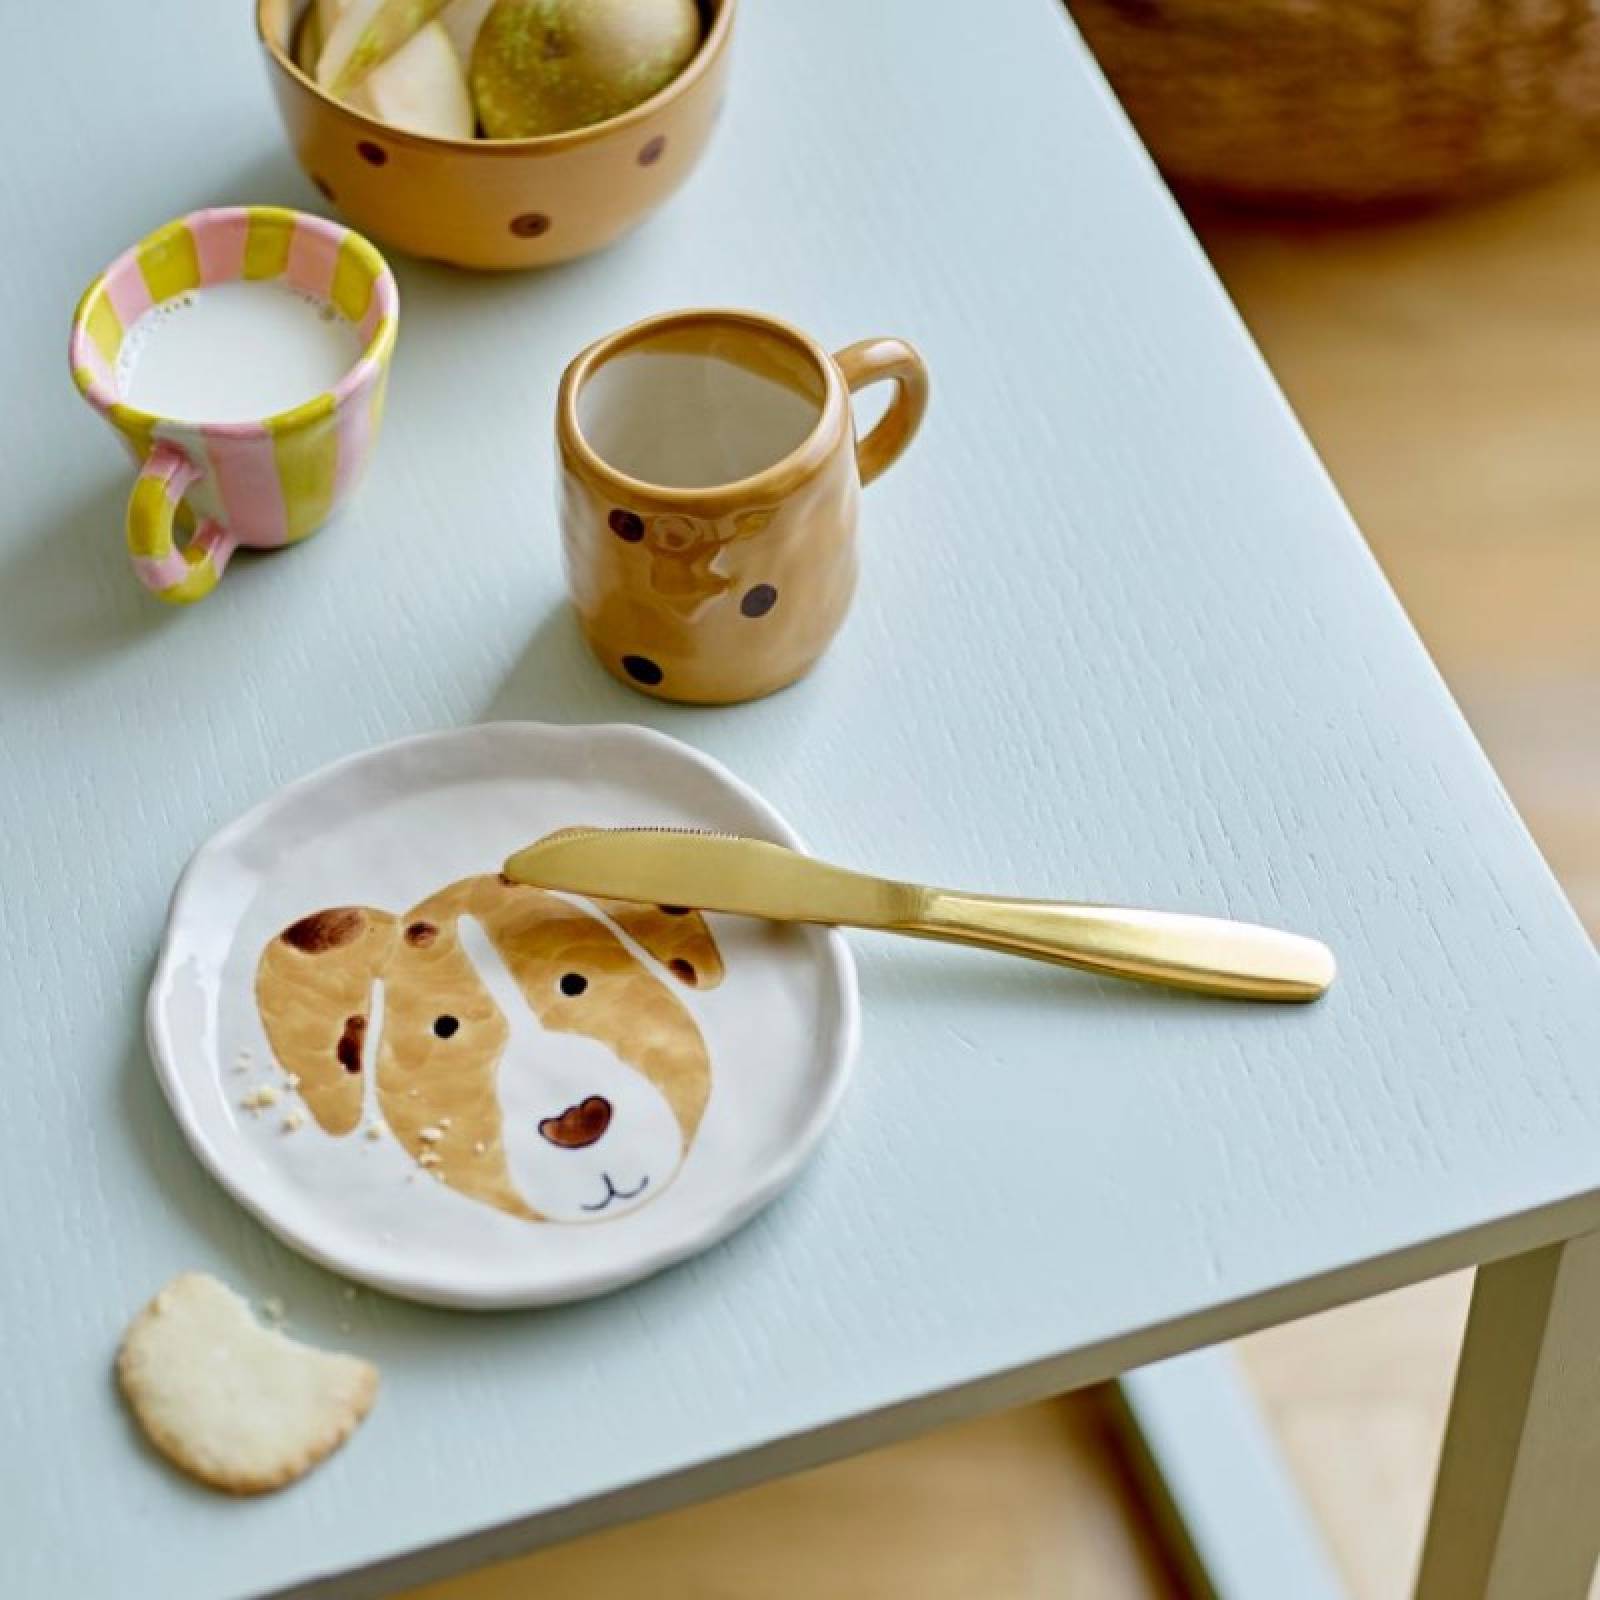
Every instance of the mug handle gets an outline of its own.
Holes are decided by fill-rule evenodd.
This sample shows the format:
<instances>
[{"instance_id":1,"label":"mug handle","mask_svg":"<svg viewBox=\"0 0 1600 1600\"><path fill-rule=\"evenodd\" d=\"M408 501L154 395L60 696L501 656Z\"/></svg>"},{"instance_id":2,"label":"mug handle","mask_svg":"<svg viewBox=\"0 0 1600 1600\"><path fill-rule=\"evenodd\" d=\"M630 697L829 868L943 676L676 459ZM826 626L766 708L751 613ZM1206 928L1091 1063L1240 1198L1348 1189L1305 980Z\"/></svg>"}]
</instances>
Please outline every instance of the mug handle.
<instances>
[{"instance_id":1,"label":"mug handle","mask_svg":"<svg viewBox=\"0 0 1600 1600\"><path fill-rule=\"evenodd\" d=\"M210 518L202 519L188 543L180 549L175 542L174 519L183 494L202 474L180 447L162 440L150 450L130 496L126 521L127 546L136 576L158 599L171 604L185 604L201 599L216 586L238 541L218 522Z\"/></svg>"},{"instance_id":2,"label":"mug handle","mask_svg":"<svg viewBox=\"0 0 1600 1600\"><path fill-rule=\"evenodd\" d=\"M913 438L925 414L929 389L928 371L919 353L910 344L897 338L881 337L859 341L833 354L851 393L875 382L894 380L898 390L879 422L856 446L859 476L865 486L895 462Z\"/></svg>"}]
</instances>

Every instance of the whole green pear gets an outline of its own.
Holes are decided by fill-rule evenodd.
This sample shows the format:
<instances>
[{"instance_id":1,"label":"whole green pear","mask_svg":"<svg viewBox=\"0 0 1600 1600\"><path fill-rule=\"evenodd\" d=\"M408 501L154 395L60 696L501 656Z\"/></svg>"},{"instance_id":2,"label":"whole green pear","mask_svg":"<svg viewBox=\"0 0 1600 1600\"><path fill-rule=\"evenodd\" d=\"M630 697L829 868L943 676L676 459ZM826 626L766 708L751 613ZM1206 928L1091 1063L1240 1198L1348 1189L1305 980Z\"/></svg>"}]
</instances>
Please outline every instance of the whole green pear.
<instances>
[{"instance_id":1,"label":"whole green pear","mask_svg":"<svg viewBox=\"0 0 1600 1600\"><path fill-rule=\"evenodd\" d=\"M700 16L694 0L496 0L479 30L471 62L470 83L480 122L488 138L511 139L558 133L609 119L648 99L678 75L692 58L700 42Z\"/></svg>"}]
</instances>

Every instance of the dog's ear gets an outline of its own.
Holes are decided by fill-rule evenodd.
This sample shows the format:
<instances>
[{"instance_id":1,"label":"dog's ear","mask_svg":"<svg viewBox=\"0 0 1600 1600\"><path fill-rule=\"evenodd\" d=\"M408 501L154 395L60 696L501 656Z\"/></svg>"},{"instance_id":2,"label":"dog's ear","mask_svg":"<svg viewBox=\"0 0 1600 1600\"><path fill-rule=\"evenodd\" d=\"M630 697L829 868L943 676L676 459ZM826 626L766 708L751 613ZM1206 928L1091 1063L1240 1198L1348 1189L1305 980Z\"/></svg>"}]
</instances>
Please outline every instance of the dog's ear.
<instances>
[{"instance_id":1,"label":"dog's ear","mask_svg":"<svg viewBox=\"0 0 1600 1600\"><path fill-rule=\"evenodd\" d=\"M336 1136L351 1132L360 1118L363 1101L363 1065L373 983L382 972L396 943L397 919L386 912L357 906L320 910L292 924L270 940L257 964L256 999L265 1030L280 1066L299 1077L298 1091L323 1130Z\"/></svg>"},{"instance_id":2,"label":"dog's ear","mask_svg":"<svg viewBox=\"0 0 1600 1600\"><path fill-rule=\"evenodd\" d=\"M736 514L733 520L734 538L740 540L751 538L765 531L777 515L777 506L742 511Z\"/></svg>"},{"instance_id":3,"label":"dog's ear","mask_svg":"<svg viewBox=\"0 0 1600 1600\"><path fill-rule=\"evenodd\" d=\"M661 906L598 898L593 903L685 986L705 990L718 986L725 974L717 942L700 912L681 907Z\"/></svg>"}]
</instances>

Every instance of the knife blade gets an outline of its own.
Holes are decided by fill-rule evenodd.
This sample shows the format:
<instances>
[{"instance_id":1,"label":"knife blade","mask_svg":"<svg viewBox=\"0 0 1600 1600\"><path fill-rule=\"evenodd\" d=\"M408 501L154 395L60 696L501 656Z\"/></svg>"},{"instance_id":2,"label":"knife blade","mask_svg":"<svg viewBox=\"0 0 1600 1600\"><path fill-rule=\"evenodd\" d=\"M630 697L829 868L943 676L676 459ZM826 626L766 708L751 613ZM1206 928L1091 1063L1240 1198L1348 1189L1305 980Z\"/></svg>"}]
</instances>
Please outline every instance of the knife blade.
<instances>
[{"instance_id":1,"label":"knife blade","mask_svg":"<svg viewBox=\"0 0 1600 1600\"><path fill-rule=\"evenodd\" d=\"M566 829L510 856L503 866L507 876L518 882L571 893L673 905L779 920L889 928L917 917L923 891L916 886L872 877L820 862L781 846L754 839L666 828Z\"/></svg>"}]
</instances>

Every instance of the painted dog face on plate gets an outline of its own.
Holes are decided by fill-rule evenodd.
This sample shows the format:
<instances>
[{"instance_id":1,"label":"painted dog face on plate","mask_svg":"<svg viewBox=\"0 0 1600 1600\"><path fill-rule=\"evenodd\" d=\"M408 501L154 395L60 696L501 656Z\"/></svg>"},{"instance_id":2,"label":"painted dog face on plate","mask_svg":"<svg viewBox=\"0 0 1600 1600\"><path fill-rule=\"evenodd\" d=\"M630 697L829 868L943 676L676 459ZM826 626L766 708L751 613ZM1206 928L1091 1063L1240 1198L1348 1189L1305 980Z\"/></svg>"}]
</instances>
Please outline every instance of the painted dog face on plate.
<instances>
[{"instance_id":1,"label":"painted dog face on plate","mask_svg":"<svg viewBox=\"0 0 1600 1600\"><path fill-rule=\"evenodd\" d=\"M576 1222L614 1216L646 1202L671 1182L696 1134L710 1091L710 1065L701 1032L672 987L714 988L724 973L717 946L698 912L596 900L610 922L554 895L492 875L466 879L446 887L401 916L370 907L329 907L298 920L268 942L257 967L256 1000L269 1042L321 1129L332 1135L352 1135L373 1106L411 1157L463 1195L529 1220ZM617 936L612 923L662 966L660 978Z\"/></svg>"}]
</instances>

